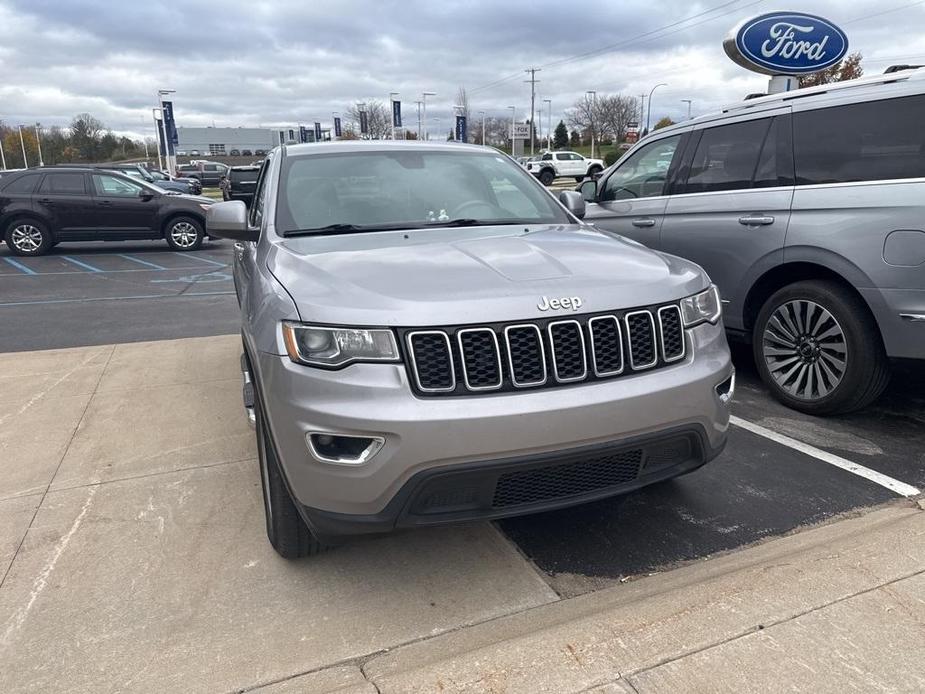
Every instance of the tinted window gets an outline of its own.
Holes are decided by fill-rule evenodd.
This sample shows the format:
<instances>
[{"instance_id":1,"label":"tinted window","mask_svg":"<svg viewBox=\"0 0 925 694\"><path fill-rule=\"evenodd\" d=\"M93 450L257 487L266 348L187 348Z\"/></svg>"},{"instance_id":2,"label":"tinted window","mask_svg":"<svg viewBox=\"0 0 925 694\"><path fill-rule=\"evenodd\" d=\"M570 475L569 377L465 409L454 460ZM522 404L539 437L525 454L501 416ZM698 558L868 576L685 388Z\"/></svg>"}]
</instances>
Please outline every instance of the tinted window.
<instances>
[{"instance_id":1,"label":"tinted window","mask_svg":"<svg viewBox=\"0 0 925 694\"><path fill-rule=\"evenodd\" d=\"M767 135L757 166L753 182L753 188L760 188L782 186L793 186L793 163L791 133L791 119L789 115L775 117Z\"/></svg>"},{"instance_id":2,"label":"tinted window","mask_svg":"<svg viewBox=\"0 0 925 694\"><path fill-rule=\"evenodd\" d=\"M4 185L0 183L5 193L28 194L33 193L39 178L39 174L27 174L14 179Z\"/></svg>"},{"instance_id":3,"label":"tinted window","mask_svg":"<svg viewBox=\"0 0 925 694\"><path fill-rule=\"evenodd\" d=\"M794 152L798 185L925 177L925 95L847 105L793 114Z\"/></svg>"},{"instance_id":4,"label":"tinted window","mask_svg":"<svg viewBox=\"0 0 925 694\"><path fill-rule=\"evenodd\" d=\"M600 201L610 201L641 198L662 195L670 166L682 135L677 135L662 139L642 147L621 163L605 182L600 197Z\"/></svg>"},{"instance_id":5,"label":"tinted window","mask_svg":"<svg viewBox=\"0 0 925 694\"><path fill-rule=\"evenodd\" d=\"M94 186L98 195L110 197L138 197L142 187L120 177L105 175L93 175Z\"/></svg>"},{"instance_id":6,"label":"tinted window","mask_svg":"<svg viewBox=\"0 0 925 694\"><path fill-rule=\"evenodd\" d=\"M548 153L545 154L540 158L544 161L552 160L553 158L552 154Z\"/></svg>"},{"instance_id":7,"label":"tinted window","mask_svg":"<svg viewBox=\"0 0 925 694\"><path fill-rule=\"evenodd\" d=\"M40 192L46 194L86 195L85 176L79 173L54 173L46 175L40 187Z\"/></svg>"},{"instance_id":8,"label":"tinted window","mask_svg":"<svg viewBox=\"0 0 925 694\"><path fill-rule=\"evenodd\" d=\"M687 182L681 191L689 193L718 191L750 188L770 124L770 119L761 119L707 129L703 131L693 157ZM765 169L772 164L766 162ZM773 164L776 170L776 157Z\"/></svg>"},{"instance_id":9,"label":"tinted window","mask_svg":"<svg viewBox=\"0 0 925 694\"><path fill-rule=\"evenodd\" d=\"M420 229L458 219L467 220L463 226L524 223L568 223L568 218L554 200L530 175L505 156L465 151L454 152L426 150L420 151L379 151L288 157L283 161L278 196L276 225L280 231L318 229L334 224L346 224L379 229L383 227Z\"/></svg>"}]
</instances>

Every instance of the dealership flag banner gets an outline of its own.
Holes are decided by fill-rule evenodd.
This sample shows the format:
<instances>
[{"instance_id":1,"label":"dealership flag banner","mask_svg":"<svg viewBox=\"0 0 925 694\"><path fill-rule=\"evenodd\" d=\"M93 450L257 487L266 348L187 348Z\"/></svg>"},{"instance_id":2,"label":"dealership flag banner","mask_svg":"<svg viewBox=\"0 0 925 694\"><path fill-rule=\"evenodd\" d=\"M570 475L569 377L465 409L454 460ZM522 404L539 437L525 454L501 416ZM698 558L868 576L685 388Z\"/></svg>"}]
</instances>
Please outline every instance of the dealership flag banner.
<instances>
[{"instance_id":1,"label":"dealership flag banner","mask_svg":"<svg viewBox=\"0 0 925 694\"><path fill-rule=\"evenodd\" d=\"M334 117L333 121L334 125L334 131L335 137L341 138L342 134L341 125L341 121L340 117Z\"/></svg>"},{"instance_id":2,"label":"dealership flag banner","mask_svg":"<svg viewBox=\"0 0 925 694\"><path fill-rule=\"evenodd\" d=\"M322 130L320 122L314 122L314 133L316 142L320 142L322 139Z\"/></svg>"},{"instance_id":3,"label":"dealership flag banner","mask_svg":"<svg viewBox=\"0 0 925 694\"><path fill-rule=\"evenodd\" d=\"M161 119L155 119L157 132L157 138L159 150L161 156L167 156L167 153L165 145L163 127Z\"/></svg>"},{"instance_id":4,"label":"dealership flag banner","mask_svg":"<svg viewBox=\"0 0 925 694\"><path fill-rule=\"evenodd\" d=\"M398 100L392 100L392 115L393 127L399 128L402 127L401 116L401 102Z\"/></svg>"},{"instance_id":5,"label":"dealership flag banner","mask_svg":"<svg viewBox=\"0 0 925 694\"><path fill-rule=\"evenodd\" d=\"M368 115L366 111L360 111L359 114L360 126L360 130L361 134L368 134Z\"/></svg>"},{"instance_id":6,"label":"dealership flag banner","mask_svg":"<svg viewBox=\"0 0 925 694\"><path fill-rule=\"evenodd\" d=\"M467 118L463 115L456 115L455 134L455 139L460 142L467 142Z\"/></svg>"},{"instance_id":7,"label":"dealership flag banner","mask_svg":"<svg viewBox=\"0 0 925 694\"><path fill-rule=\"evenodd\" d=\"M299 126L299 140L301 143L305 143L309 142L308 133L308 129L304 126Z\"/></svg>"},{"instance_id":8,"label":"dealership flag banner","mask_svg":"<svg viewBox=\"0 0 925 694\"><path fill-rule=\"evenodd\" d=\"M168 150L168 154L172 156L175 154L175 148L178 143L178 134L175 123L172 104L172 101L162 101L162 113L164 121L164 129L166 129L167 142Z\"/></svg>"}]
</instances>

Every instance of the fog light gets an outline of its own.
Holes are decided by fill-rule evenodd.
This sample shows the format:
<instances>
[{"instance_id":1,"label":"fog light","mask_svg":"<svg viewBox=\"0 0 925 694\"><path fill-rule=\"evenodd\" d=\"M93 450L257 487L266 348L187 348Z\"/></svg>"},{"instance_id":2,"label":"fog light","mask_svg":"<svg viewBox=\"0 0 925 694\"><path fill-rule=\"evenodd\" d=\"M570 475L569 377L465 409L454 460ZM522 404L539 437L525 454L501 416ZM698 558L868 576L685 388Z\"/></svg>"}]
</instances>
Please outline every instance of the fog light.
<instances>
[{"instance_id":1,"label":"fog light","mask_svg":"<svg viewBox=\"0 0 925 694\"><path fill-rule=\"evenodd\" d=\"M368 462L384 446L384 438L376 436L359 436L329 433L325 432L310 432L305 436L311 454L318 460L326 463L356 465Z\"/></svg>"},{"instance_id":2,"label":"fog light","mask_svg":"<svg viewBox=\"0 0 925 694\"><path fill-rule=\"evenodd\" d=\"M716 386L715 390L718 397L722 403L727 404L731 401L734 395L735 387L735 372L733 372L731 376Z\"/></svg>"}]
</instances>

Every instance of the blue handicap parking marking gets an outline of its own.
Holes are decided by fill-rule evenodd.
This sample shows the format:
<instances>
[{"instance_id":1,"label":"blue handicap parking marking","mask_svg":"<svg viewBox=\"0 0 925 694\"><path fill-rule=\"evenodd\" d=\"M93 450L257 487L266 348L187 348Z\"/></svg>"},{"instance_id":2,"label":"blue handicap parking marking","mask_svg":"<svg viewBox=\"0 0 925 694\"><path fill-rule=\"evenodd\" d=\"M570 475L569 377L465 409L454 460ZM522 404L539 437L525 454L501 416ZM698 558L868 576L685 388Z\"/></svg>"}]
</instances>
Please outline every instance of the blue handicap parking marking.
<instances>
[{"instance_id":1,"label":"blue handicap parking marking","mask_svg":"<svg viewBox=\"0 0 925 694\"><path fill-rule=\"evenodd\" d=\"M137 264L156 270L168 270L165 267L133 256L124 254L120 254L119 257Z\"/></svg>"},{"instance_id":2,"label":"blue handicap parking marking","mask_svg":"<svg viewBox=\"0 0 925 694\"><path fill-rule=\"evenodd\" d=\"M26 275L36 275L38 273L20 261L12 258L4 257L3 260L11 267Z\"/></svg>"},{"instance_id":3,"label":"blue handicap parking marking","mask_svg":"<svg viewBox=\"0 0 925 694\"><path fill-rule=\"evenodd\" d=\"M78 267L82 268L87 271L96 273L103 272L102 270L90 264L80 260L71 256L61 256L62 259Z\"/></svg>"}]
</instances>

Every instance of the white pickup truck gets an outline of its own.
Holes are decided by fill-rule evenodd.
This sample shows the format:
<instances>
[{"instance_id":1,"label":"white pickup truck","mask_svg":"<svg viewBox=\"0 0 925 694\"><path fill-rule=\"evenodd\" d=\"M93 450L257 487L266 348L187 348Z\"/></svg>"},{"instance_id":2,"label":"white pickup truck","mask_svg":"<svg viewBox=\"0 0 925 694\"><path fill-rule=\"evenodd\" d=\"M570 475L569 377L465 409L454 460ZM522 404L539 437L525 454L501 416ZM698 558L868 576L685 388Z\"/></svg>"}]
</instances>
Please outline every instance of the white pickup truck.
<instances>
[{"instance_id":1,"label":"white pickup truck","mask_svg":"<svg viewBox=\"0 0 925 694\"><path fill-rule=\"evenodd\" d=\"M604 161L597 159L591 159L570 151L542 152L539 157L529 160L525 165L527 171L534 175L546 186L551 185L556 178L571 177L580 182L584 179L602 171L604 167Z\"/></svg>"}]
</instances>

